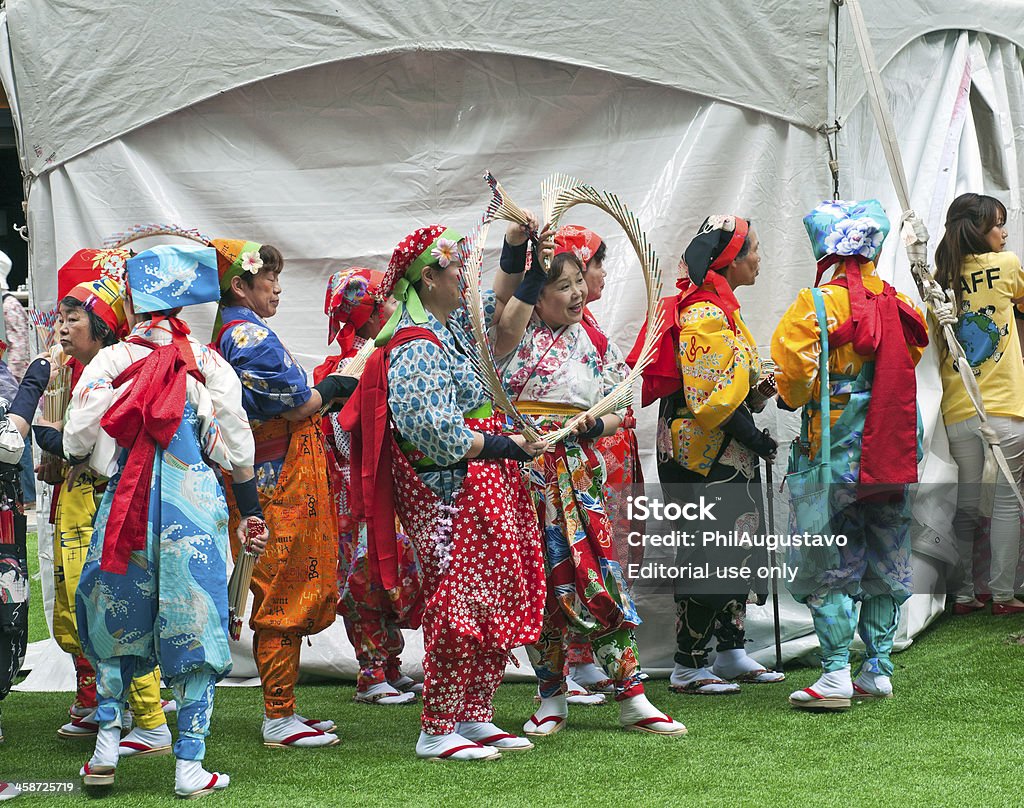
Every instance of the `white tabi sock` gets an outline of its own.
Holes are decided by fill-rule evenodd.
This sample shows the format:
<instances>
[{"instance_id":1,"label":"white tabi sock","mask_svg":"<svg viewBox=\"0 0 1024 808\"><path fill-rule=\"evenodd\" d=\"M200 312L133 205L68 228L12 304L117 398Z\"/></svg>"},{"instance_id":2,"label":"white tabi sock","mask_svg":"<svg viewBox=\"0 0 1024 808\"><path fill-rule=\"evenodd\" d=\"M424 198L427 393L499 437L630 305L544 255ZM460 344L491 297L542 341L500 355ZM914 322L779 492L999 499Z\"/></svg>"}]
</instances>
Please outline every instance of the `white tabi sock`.
<instances>
[{"instance_id":1,"label":"white tabi sock","mask_svg":"<svg viewBox=\"0 0 1024 808\"><path fill-rule=\"evenodd\" d=\"M191 796L201 792L220 790L228 787L230 780L229 776L218 772L212 773L203 768L202 761L177 759L175 774L175 793L180 796Z\"/></svg>"},{"instance_id":2,"label":"white tabi sock","mask_svg":"<svg viewBox=\"0 0 1024 808\"><path fill-rule=\"evenodd\" d=\"M530 741L524 738L508 733L490 722L458 722L456 726L456 733L470 740L505 751L526 751L535 747Z\"/></svg>"},{"instance_id":3,"label":"white tabi sock","mask_svg":"<svg viewBox=\"0 0 1024 808\"><path fill-rule=\"evenodd\" d=\"M455 732L441 735L431 735L421 731L416 747L416 754L418 758L444 760L463 761L492 759L500 757L500 752L494 747L481 745ZM453 749L460 750L449 754L444 754Z\"/></svg>"}]
</instances>

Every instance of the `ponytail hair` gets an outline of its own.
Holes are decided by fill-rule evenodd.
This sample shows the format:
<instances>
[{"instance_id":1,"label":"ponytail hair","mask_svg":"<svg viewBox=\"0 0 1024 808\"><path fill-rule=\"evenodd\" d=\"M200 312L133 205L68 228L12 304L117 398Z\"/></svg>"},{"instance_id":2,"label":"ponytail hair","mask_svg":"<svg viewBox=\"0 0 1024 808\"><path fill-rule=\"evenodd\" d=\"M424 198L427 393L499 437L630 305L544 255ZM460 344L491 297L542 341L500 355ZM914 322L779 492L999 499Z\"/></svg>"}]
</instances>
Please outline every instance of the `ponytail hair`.
<instances>
[{"instance_id":1,"label":"ponytail hair","mask_svg":"<svg viewBox=\"0 0 1024 808\"><path fill-rule=\"evenodd\" d=\"M951 290L955 301L957 315L962 310L962 287L960 280L964 263L969 256L991 252L991 247L986 236L993 227L1006 222L1006 209L1003 203L993 197L974 193L965 193L956 198L951 204L947 212L944 234L935 251L936 279L943 288Z\"/></svg>"}]
</instances>

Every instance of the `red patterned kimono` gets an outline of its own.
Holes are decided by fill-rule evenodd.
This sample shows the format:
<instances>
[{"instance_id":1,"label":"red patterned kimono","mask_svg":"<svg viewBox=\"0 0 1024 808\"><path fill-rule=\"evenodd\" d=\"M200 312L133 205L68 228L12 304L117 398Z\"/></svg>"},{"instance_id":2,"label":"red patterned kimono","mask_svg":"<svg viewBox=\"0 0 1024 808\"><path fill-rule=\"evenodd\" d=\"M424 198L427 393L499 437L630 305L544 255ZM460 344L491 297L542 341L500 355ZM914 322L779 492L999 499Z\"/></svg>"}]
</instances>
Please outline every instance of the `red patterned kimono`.
<instances>
[{"instance_id":1,"label":"red patterned kimono","mask_svg":"<svg viewBox=\"0 0 1024 808\"><path fill-rule=\"evenodd\" d=\"M508 460L466 460L465 473L449 504L425 483L414 464L423 460L412 452L412 460L400 449L388 410L388 366L391 351L413 340L427 340L445 350L433 332L425 328L407 327L399 330L388 345L371 356L356 392L342 413L341 424L352 434L352 512L361 518L368 517L370 568L386 588L397 581L399 552L395 542L393 514L398 516L416 550L420 566L425 604L422 620L425 647L422 728L427 734L451 734L457 721L489 722L493 714L492 700L512 648L534 642L539 635L545 596L543 557L537 520L517 464ZM498 432L502 421L497 417L465 418L466 428L483 432Z\"/></svg>"},{"instance_id":2,"label":"red patterned kimono","mask_svg":"<svg viewBox=\"0 0 1024 808\"><path fill-rule=\"evenodd\" d=\"M423 606L419 572L413 548L407 536L396 534L399 550L399 579L397 587L386 589L375 583L371 574L368 554L366 525L353 517L351 511L350 437L340 426L338 413L329 413L322 419L332 497L337 507L339 552L337 579L339 595L336 612L343 617L347 635L355 650L360 669L356 691L368 691L371 687L400 678L400 655L404 647L403 628L419 628ZM329 358L314 370L314 383L318 383L330 373L342 371L365 341L357 338L343 354Z\"/></svg>"}]
</instances>

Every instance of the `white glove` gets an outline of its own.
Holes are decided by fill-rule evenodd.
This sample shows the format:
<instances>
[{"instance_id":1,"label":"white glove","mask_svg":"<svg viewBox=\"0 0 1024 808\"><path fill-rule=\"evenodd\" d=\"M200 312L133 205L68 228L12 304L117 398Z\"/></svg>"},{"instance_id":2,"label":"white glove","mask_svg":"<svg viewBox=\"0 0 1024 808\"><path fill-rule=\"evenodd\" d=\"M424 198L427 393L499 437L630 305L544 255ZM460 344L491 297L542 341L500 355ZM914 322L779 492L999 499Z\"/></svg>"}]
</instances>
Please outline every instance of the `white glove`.
<instances>
[{"instance_id":1,"label":"white glove","mask_svg":"<svg viewBox=\"0 0 1024 808\"><path fill-rule=\"evenodd\" d=\"M955 326L957 319L952 301L944 300L941 302L932 303L932 311L936 319L941 327L950 326Z\"/></svg>"},{"instance_id":2,"label":"white glove","mask_svg":"<svg viewBox=\"0 0 1024 808\"><path fill-rule=\"evenodd\" d=\"M927 260L927 244L929 236L927 229L924 224L912 209L904 213L902 219L901 237L906 247L908 256L912 263L926 264Z\"/></svg>"}]
</instances>

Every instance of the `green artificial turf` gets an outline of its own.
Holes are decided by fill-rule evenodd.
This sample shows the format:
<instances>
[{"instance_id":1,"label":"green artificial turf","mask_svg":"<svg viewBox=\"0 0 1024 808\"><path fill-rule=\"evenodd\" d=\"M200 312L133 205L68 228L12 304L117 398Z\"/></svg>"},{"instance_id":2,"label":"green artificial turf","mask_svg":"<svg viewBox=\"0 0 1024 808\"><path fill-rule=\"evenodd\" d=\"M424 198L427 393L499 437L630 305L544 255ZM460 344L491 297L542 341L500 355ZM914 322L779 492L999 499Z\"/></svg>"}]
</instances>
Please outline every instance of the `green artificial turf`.
<instances>
[{"instance_id":1,"label":"green artificial turf","mask_svg":"<svg viewBox=\"0 0 1024 808\"><path fill-rule=\"evenodd\" d=\"M943 619L896 659L896 699L874 703L862 702L844 714L811 714L792 710L785 699L791 690L812 684L818 673L808 667L789 671L786 684L744 687L740 696L712 698L668 694L664 680L648 683L651 700L688 725L691 734L678 740L620 731L614 706L571 708L569 726L556 736L538 741L536 750L485 763L427 763L413 758L419 711L414 707L376 707L352 703L352 685L304 685L299 688L300 709L308 716L328 716L339 722L342 746L314 751L264 749L260 742L261 694L256 688L218 688L206 766L232 775L230 789L207 798L209 805L228 806L569 806L810 806L1021 806L1024 753L1019 742L1024 711L1021 692L1024 646L1008 639L1024 630L1024 618L979 615ZM71 694L13 692L4 705L5 742L0 748L0 779L72 780L91 751L91 742L61 740L54 732L66 717ZM123 761L113 789L91 793L109 807L169 805L173 787L173 757ZM496 723L517 732L534 707L532 686L522 684L501 686L496 699ZM86 799L80 792L72 797L40 796L19 798L13 805L81 805Z\"/></svg>"}]
</instances>

